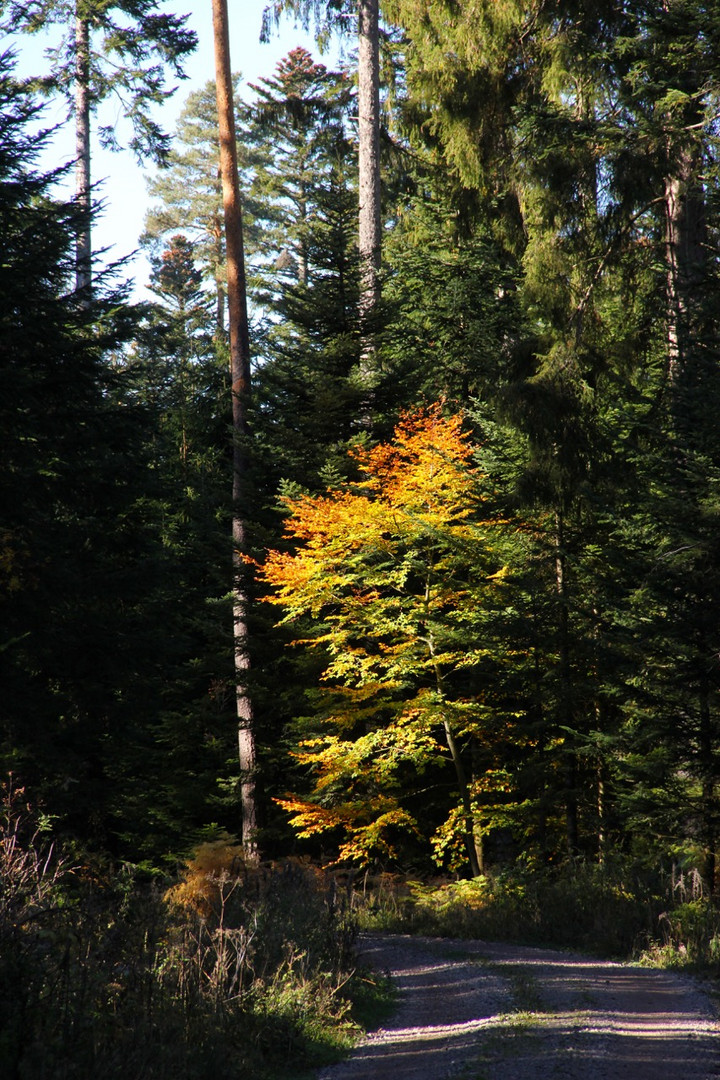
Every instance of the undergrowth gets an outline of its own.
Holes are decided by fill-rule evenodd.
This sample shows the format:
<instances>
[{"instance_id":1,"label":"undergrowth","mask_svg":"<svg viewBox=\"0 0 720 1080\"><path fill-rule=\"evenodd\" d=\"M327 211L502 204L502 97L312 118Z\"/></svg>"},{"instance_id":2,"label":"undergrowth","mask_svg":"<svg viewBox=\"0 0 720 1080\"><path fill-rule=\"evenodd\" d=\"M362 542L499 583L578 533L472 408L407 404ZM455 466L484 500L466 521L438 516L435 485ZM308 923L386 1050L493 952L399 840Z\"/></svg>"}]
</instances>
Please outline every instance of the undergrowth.
<instances>
[{"instance_id":1,"label":"undergrowth","mask_svg":"<svg viewBox=\"0 0 720 1080\"><path fill-rule=\"evenodd\" d=\"M720 971L720 912L702 893L698 877L647 878L620 862L599 867L578 863L553 871L527 866L469 881L419 882L384 874L354 890L307 863L291 860L272 865L248 866L230 836L202 846L189 859L179 879L168 889L136 870L61 852L26 804L22 791L8 789L0 808L0 1075L5 1080L67 1080L98 1075L108 1080L232 1080L250 1074L258 1080L297 1080L345 1054L362 1029L377 1026L394 1007L393 991L386 979L356 968L354 946L358 927L444 936L493 939L576 948L614 956L641 956L646 963Z\"/></svg>"},{"instance_id":2,"label":"undergrowth","mask_svg":"<svg viewBox=\"0 0 720 1080\"><path fill-rule=\"evenodd\" d=\"M0 1075L6 1080L67 1080L100 1075L107 1080L230 1080L250 1074L261 1080L297 1079L343 1054L357 1037L360 1022L387 998L387 988L354 967L355 918L331 879L299 861L249 868L229 838L199 848L172 889L163 889L130 867L116 868L62 855L35 823L21 791L8 791L0 811Z\"/></svg>"},{"instance_id":3,"label":"undergrowth","mask_svg":"<svg viewBox=\"0 0 720 1080\"><path fill-rule=\"evenodd\" d=\"M575 949L609 957L638 959L647 964L700 969L720 974L720 909L703 895L698 875L651 874L619 859L601 866L578 861L556 869L523 865L472 880L418 882L387 874L368 880L356 893L356 908L362 929L493 940Z\"/></svg>"},{"instance_id":4,"label":"undergrowth","mask_svg":"<svg viewBox=\"0 0 720 1080\"><path fill-rule=\"evenodd\" d=\"M700 876L695 873L672 875L669 892L670 903L662 910L658 918L658 933L648 941L640 956L641 962L648 965L705 972L720 978L720 910L715 899L706 897Z\"/></svg>"}]
</instances>

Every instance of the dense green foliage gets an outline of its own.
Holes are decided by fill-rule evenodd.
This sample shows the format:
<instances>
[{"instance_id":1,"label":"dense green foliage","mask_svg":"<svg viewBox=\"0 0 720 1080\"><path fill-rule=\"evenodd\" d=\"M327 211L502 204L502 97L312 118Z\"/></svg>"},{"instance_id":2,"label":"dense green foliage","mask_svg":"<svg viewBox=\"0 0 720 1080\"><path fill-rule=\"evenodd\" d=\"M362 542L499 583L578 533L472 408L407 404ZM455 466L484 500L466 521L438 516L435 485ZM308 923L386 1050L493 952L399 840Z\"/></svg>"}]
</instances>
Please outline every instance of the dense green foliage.
<instances>
[{"instance_id":1,"label":"dense green foliage","mask_svg":"<svg viewBox=\"0 0 720 1080\"><path fill-rule=\"evenodd\" d=\"M332 72L299 48L236 98L253 344L244 516L250 603L249 636L263 855L424 877L441 871L458 879L406 907L415 925L442 929L445 908L481 934L523 924L533 940L560 940L550 929L569 905L584 943L620 951L644 944L671 957L716 951L720 772L720 428L718 123L720 23L714 7L691 1L609 3L391 0L383 9L383 289L369 330L358 315L356 94L351 67ZM115 864L153 875L240 834L231 597L232 437L216 120L211 85L190 93L164 170L152 182L145 237L151 256L154 302L134 306L106 274L82 304L72 293L79 206L55 196L58 176L36 169L42 119L36 88L16 81L8 55L0 65L0 761L68 853L127 913L127 943L142 920L153 926L137 985L117 990L131 1013L151 984L171 1027L176 992L157 989L182 934L159 900L111 875ZM41 976L40 946L10 903L0 930L13 940L6 964L28 965L28 1011L38 1013L63 979L86 979L79 952L65 972L58 953ZM99 973L106 951L100 899L59 866L46 881L61 942L80 919ZM320 32L346 25L347 4L271 4L321 18ZM196 987L202 1044L229 1032ZM95 988L99 1026L118 1005L110 976ZM52 1055L62 1018L52 1010L34 1038ZM280 952L260 978L285 994ZM0 1050L20 1062L3 1013ZM237 1004L251 1028L265 1004ZM43 1075L44 1064L13 1064L17 1075ZM39 851L23 839L29 868L41 866ZM363 360L372 333L372 394ZM234 912L238 935L258 913Z\"/></svg>"}]
</instances>

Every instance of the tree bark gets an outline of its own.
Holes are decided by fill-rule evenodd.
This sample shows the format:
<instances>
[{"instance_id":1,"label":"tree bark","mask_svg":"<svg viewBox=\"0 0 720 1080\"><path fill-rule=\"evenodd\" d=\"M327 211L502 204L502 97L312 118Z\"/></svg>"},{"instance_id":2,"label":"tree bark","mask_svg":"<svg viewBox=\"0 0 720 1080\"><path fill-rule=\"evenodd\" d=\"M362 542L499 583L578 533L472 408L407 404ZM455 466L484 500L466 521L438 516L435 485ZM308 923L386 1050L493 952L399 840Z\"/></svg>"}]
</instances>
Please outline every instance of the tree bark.
<instances>
[{"instance_id":1,"label":"tree bark","mask_svg":"<svg viewBox=\"0 0 720 1080\"><path fill-rule=\"evenodd\" d=\"M571 699L572 689L571 684L568 594L566 576L564 542L564 517L562 509L556 509L555 561L556 589L560 606L559 616L560 622L559 633L561 711L563 726L569 730L573 725L573 713ZM564 734L564 750L563 779L565 791L567 852L571 858L577 855L579 846L579 834L577 792L577 763L574 740L567 729Z\"/></svg>"},{"instance_id":2,"label":"tree bark","mask_svg":"<svg viewBox=\"0 0 720 1080\"><path fill-rule=\"evenodd\" d=\"M463 810L465 829L464 839L471 873L474 878L483 873L484 861L482 843L476 834L474 818L471 801L470 792L460 752L450 724L444 717L443 723L446 740L454 766Z\"/></svg>"},{"instance_id":3,"label":"tree bark","mask_svg":"<svg viewBox=\"0 0 720 1080\"><path fill-rule=\"evenodd\" d=\"M665 239L667 279L668 337L668 368L671 386L676 386L686 362L693 335L692 330L697 318L699 292L706 275L707 248L705 202L695 174L697 170L692 151L685 148L676 155L677 171L675 176L666 178L664 188L665 214Z\"/></svg>"},{"instance_id":4,"label":"tree bark","mask_svg":"<svg viewBox=\"0 0 720 1080\"><path fill-rule=\"evenodd\" d=\"M89 21L80 14L76 5L75 26L75 137L76 145L75 168L75 197L79 212L79 218L76 236L76 259L75 290L79 297L86 302L90 299L90 292L92 280L90 169L90 32Z\"/></svg>"},{"instance_id":5,"label":"tree bark","mask_svg":"<svg viewBox=\"0 0 720 1080\"><path fill-rule=\"evenodd\" d=\"M242 836L245 856L253 861L257 859L257 810L255 786L256 756L253 708L247 685L249 666L248 641L248 598L244 580L245 570L242 554L245 542L245 524L243 514L243 497L246 491L248 467L247 453L247 409L250 391L250 355L242 224L229 43L227 0L212 0L220 156L226 240L227 284L233 431L233 596L234 648L239 765L241 780Z\"/></svg>"},{"instance_id":6,"label":"tree bark","mask_svg":"<svg viewBox=\"0 0 720 1080\"><path fill-rule=\"evenodd\" d=\"M374 318L380 298L381 238L380 167L379 32L379 0L359 0L358 19L358 139L359 207L358 226L360 274L359 320L361 337L361 369L366 376L370 374L371 356L374 349Z\"/></svg>"},{"instance_id":7,"label":"tree bark","mask_svg":"<svg viewBox=\"0 0 720 1080\"><path fill-rule=\"evenodd\" d=\"M689 355L698 325L703 283L707 280L707 226L705 198L701 177L703 162L703 132L705 118L700 96L702 78L691 61L682 75L681 88L686 94L688 103L677 117L668 113L666 154L669 168L664 184L665 241L668 324L668 368L671 390L675 391ZM673 14L679 0L664 0L664 10Z\"/></svg>"}]
</instances>

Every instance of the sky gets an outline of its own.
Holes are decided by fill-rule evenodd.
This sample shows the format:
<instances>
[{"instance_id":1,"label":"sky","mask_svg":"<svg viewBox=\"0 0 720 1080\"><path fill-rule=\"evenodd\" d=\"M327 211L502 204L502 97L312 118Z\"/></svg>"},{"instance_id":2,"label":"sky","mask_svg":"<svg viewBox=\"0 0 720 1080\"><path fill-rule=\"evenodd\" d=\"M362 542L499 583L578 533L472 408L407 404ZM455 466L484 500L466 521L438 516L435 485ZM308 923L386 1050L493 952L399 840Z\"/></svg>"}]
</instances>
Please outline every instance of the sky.
<instances>
[{"instance_id":1,"label":"sky","mask_svg":"<svg viewBox=\"0 0 720 1080\"><path fill-rule=\"evenodd\" d=\"M93 231L94 250L108 248L108 258L113 260L130 255L137 247L148 205L147 177L156 171L151 161L140 165L130 152L110 153L93 142L92 180L105 207ZM232 70L242 73L244 84L273 74L276 63L298 44L320 59L319 52L311 36L286 15L268 43L259 42L263 9L269 0L229 0L230 49ZM197 0L187 22L198 35L198 48L185 64L187 77L156 115L164 130L171 132L188 95L214 78L211 0ZM20 75L43 73L43 51L51 41L47 36L19 37L13 43L18 55ZM74 135L70 124L58 135L40 163L46 167L53 167L74 157ZM134 299L144 298L149 274L148 262L142 254L137 254L122 273L132 282ZM169 0L162 9L175 14L184 14L191 0ZM58 104L49 106L44 117L45 124L57 122L64 112ZM118 122L122 142L122 120L105 106L100 118L103 124ZM321 59L330 66L337 60L337 54L330 53Z\"/></svg>"}]
</instances>

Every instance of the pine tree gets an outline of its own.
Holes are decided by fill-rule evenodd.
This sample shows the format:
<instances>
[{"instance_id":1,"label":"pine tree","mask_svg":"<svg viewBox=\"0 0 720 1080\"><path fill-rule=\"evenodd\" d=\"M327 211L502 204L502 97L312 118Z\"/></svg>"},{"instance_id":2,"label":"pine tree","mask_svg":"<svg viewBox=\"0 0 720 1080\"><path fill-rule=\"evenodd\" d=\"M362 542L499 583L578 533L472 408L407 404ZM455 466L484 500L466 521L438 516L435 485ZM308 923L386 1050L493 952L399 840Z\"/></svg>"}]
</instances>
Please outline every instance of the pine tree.
<instances>
[{"instance_id":1,"label":"pine tree","mask_svg":"<svg viewBox=\"0 0 720 1080\"><path fill-rule=\"evenodd\" d=\"M254 712L248 684L249 665L248 622L249 599L244 562L248 508L248 410L251 388L250 347L243 237L234 113L233 85L230 60L227 0L213 0L213 21L220 162L225 224L233 443L233 521L232 530L233 552L233 631L235 666L235 693L237 716L243 846L247 859L257 859L256 745Z\"/></svg>"},{"instance_id":2,"label":"pine tree","mask_svg":"<svg viewBox=\"0 0 720 1080\"><path fill-rule=\"evenodd\" d=\"M74 114L76 145L76 199L79 206L76 260L76 292L87 297L92 277L91 221L91 116L101 102L111 95L119 96L132 126L131 149L141 158L148 155L162 158L167 149L168 138L152 115L152 107L164 101L173 91L166 90L164 65L170 65L178 77L182 77L182 61L196 47L196 35L185 27L186 18L161 13L156 0L120 0L113 4L83 0L45 0L29 9L23 4L11 3L12 28L32 33L52 24L72 27L60 45L48 51L52 69L43 81L46 87L66 97ZM112 124L100 127L101 143L115 149L119 147ZM100 30L102 43L99 49L93 47L93 37Z\"/></svg>"}]
</instances>

